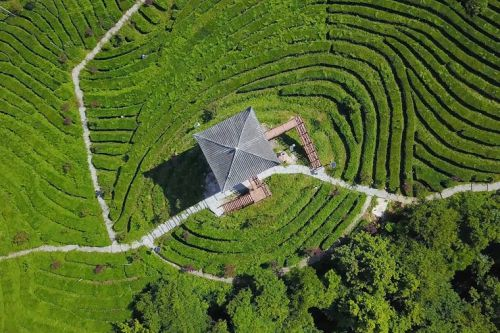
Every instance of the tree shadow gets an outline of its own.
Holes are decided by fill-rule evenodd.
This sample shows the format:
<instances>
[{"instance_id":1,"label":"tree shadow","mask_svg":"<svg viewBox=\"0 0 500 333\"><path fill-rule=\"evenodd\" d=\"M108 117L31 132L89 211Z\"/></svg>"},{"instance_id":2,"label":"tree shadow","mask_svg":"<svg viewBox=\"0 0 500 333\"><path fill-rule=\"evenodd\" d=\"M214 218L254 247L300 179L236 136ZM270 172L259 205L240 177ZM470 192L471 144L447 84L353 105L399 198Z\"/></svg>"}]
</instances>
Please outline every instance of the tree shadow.
<instances>
[{"instance_id":1,"label":"tree shadow","mask_svg":"<svg viewBox=\"0 0 500 333\"><path fill-rule=\"evenodd\" d=\"M308 160L307 155L304 149L300 140L299 141L290 136L286 134L279 135L279 139L284 143L282 144L286 145L288 149L291 145L295 144L294 151L297 157L303 162L307 164L309 163Z\"/></svg>"},{"instance_id":2,"label":"tree shadow","mask_svg":"<svg viewBox=\"0 0 500 333\"><path fill-rule=\"evenodd\" d=\"M165 196L168 201L171 215L174 215L187 208L195 204L203 199L207 188L211 192L218 190L218 186L211 184L207 187L206 180L211 171L200 148L196 146L178 155L174 156L169 160L162 163L149 171L144 172L144 176L150 179L162 188Z\"/></svg>"}]
</instances>

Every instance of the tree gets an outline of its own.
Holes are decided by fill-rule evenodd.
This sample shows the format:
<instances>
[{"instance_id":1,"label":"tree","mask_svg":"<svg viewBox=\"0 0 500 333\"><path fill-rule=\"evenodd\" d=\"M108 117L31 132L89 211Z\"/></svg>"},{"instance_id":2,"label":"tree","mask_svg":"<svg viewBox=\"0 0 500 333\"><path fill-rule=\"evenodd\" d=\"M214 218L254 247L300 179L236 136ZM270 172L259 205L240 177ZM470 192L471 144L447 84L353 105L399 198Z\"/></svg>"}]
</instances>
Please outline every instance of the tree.
<instances>
[{"instance_id":1,"label":"tree","mask_svg":"<svg viewBox=\"0 0 500 333\"><path fill-rule=\"evenodd\" d=\"M150 333L151 331L143 326L136 318L129 323L118 323L116 328L119 333Z\"/></svg>"},{"instance_id":2,"label":"tree","mask_svg":"<svg viewBox=\"0 0 500 333\"><path fill-rule=\"evenodd\" d=\"M210 333L229 333L229 331L227 323L225 320L220 320L215 323L210 331Z\"/></svg>"},{"instance_id":3,"label":"tree","mask_svg":"<svg viewBox=\"0 0 500 333\"><path fill-rule=\"evenodd\" d=\"M235 332L248 332L252 331L265 333L266 332L279 332L283 330L283 325L288 315L289 311L288 307L289 301L286 294L286 288L284 282L277 277L273 272L266 270L259 273L253 276L253 285L242 289L231 299L226 308L231 321L231 324Z\"/></svg>"},{"instance_id":4,"label":"tree","mask_svg":"<svg viewBox=\"0 0 500 333\"><path fill-rule=\"evenodd\" d=\"M330 318L339 321L337 325L340 329L357 332L389 332L391 320L397 315L390 302L391 296L397 292L399 276L395 259L391 254L388 240L379 237L375 237L365 232L358 233L346 243L335 250L332 255L332 266L340 278L341 282L339 289L339 298L331 304L327 313Z\"/></svg>"},{"instance_id":5,"label":"tree","mask_svg":"<svg viewBox=\"0 0 500 333\"><path fill-rule=\"evenodd\" d=\"M188 281L181 285L175 280L149 289L140 296L134 308L140 323L152 332L192 332L203 331L223 333L230 332L318 332L321 328L334 332L468 332L483 333L496 331L499 322L500 286L498 279L498 270L500 259L500 227L498 216L500 205L500 194L463 194L449 199L402 208L390 217L390 232L381 227L374 236L362 230L344 239L333 251L330 259L323 259L317 271L310 267L292 270L280 279L271 269L257 271L247 279L238 279L240 284L228 292L227 298L210 303L218 305L208 311L214 316L215 323L210 326L206 303L194 294ZM135 327L128 323L130 329Z\"/></svg>"},{"instance_id":6,"label":"tree","mask_svg":"<svg viewBox=\"0 0 500 333\"><path fill-rule=\"evenodd\" d=\"M136 314L136 318L150 333L169 332L206 332L209 328L210 318L207 313L208 304L199 297L195 292L187 277L180 275L175 279L167 281L162 279L156 283L150 285L147 290L140 294L133 306Z\"/></svg>"},{"instance_id":7,"label":"tree","mask_svg":"<svg viewBox=\"0 0 500 333\"><path fill-rule=\"evenodd\" d=\"M312 307L323 307L327 306L331 303L332 298L328 296L333 294L327 292L327 288L312 268L308 267L303 269L293 269L288 276L284 276L288 291L288 296L290 300L290 314L285 323L285 331L308 332L313 332L317 331L313 318L309 312Z\"/></svg>"}]
</instances>

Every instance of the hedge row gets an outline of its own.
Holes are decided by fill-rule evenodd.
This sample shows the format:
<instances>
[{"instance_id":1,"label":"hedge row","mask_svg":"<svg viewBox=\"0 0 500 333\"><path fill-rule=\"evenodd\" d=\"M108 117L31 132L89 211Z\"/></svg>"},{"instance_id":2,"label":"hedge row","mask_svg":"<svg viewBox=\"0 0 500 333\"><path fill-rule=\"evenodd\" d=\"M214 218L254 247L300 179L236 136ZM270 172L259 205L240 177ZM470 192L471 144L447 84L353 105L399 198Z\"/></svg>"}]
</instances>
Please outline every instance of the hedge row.
<instances>
[{"instance_id":1,"label":"hedge row","mask_svg":"<svg viewBox=\"0 0 500 333\"><path fill-rule=\"evenodd\" d=\"M2 172L4 176L0 182L1 195L8 203L9 209L0 217L3 237L0 241L0 251L4 253L45 244L67 244L106 245L108 241L87 168L85 151L81 136L81 128L78 124L79 119L74 101L70 72L73 63L81 61L86 48L91 48L103 33L99 15L103 15L114 23L123 13L114 0L105 2L84 0L79 2L54 0L50 1L36 2L33 10L25 9L18 15L5 18L0 35L2 54L0 73L3 92L0 98L0 131L4 140L10 144L1 146ZM17 232L27 232L29 239L23 244L13 245L12 241ZM87 27L92 30L93 36L85 36ZM131 5L132 0L120 2L125 6Z\"/></svg>"}]
</instances>

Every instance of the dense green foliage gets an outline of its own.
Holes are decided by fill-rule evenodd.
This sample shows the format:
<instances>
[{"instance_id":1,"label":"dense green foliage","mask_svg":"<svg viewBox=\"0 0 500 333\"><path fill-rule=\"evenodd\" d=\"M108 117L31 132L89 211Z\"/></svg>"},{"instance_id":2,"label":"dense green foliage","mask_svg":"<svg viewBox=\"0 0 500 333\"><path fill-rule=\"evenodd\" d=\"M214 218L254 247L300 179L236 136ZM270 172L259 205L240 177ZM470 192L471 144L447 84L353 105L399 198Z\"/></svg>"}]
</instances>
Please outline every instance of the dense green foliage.
<instances>
[{"instance_id":1,"label":"dense green foliage","mask_svg":"<svg viewBox=\"0 0 500 333\"><path fill-rule=\"evenodd\" d=\"M417 196L465 182L498 180L500 172L499 0L265 0L154 0L143 6L81 74L91 133L93 160L120 239L130 241L201 198L207 167L194 147L192 134L252 105L263 123L273 127L297 113L304 119L324 164L336 160L332 174L345 180ZM144 333L151 330L248 331L248 326L263 331L314 332L325 327L339 331L489 332L498 327L498 199L479 195L426 204L396 216L380 235L357 234L335 250L332 260L317 270L293 271L282 279L262 268L296 263L304 250L332 246L359 211L365 197L299 177L271 178L272 199L220 220L205 212L195 215L162 242L162 255L175 262L219 274L248 273L228 295L226 286L178 274L144 251L122 255L72 253L64 254L36 254L0 263L0 332L108 332L113 328ZM107 245L108 241L91 183L70 72L131 4L133 0L0 0L0 4L16 14L0 13L0 254L47 244ZM133 302L138 320L129 324L132 296L141 295ZM298 141L293 133L284 139L288 144Z\"/></svg>"},{"instance_id":2,"label":"dense green foliage","mask_svg":"<svg viewBox=\"0 0 500 333\"><path fill-rule=\"evenodd\" d=\"M407 210L392 219L397 222L394 232L373 237L365 233L357 234L344 245L335 250L332 256L332 266L342 279L337 299L327 311L327 315L337 322L337 327L360 332L404 332L417 330L424 332L492 332L499 323L497 310L500 305L500 286L498 272L498 249L500 238L500 196L460 195L448 200L428 203Z\"/></svg>"},{"instance_id":3,"label":"dense green foliage","mask_svg":"<svg viewBox=\"0 0 500 333\"><path fill-rule=\"evenodd\" d=\"M425 203L399 211L384 223L393 225L392 230L373 234L361 231L348 238L332 252L331 259L321 262L316 271L311 268L293 270L282 278L278 278L273 270L258 271L250 277L244 275L223 304L217 303L217 311L212 311L212 326L220 332L317 332L322 329L331 332L477 332L492 332L498 330L500 323L498 312L500 304L499 259L498 252L500 245L500 195L473 194L455 196L451 199ZM193 331L206 331L206 317L198 313L202 308L199 299L185 307L196 306L193 316L201 319ZM140 300L134 307L142 313L146 312ZM155 328L150 332L181 332L182 330L159 330ZM146 291L139 299L151 298L151 291ZM168 323L172 315L164 314L164 322ZM149 302L149 311L159 305ZM151 327L146 319L145 328Z\"/></svg>"},{"instance_id":4,"label":"dense green foliage","mask_svg":"<svg viewBox=\"0 0 500 333\"><path fill-rule=\"evenodd\" d=\"M484 12L488 6L488 0L462 0L462 3L466 11L472 16L480 14Z\"/></svg>"},{"instance_id":5,"label":"dense green foliage","mask_svg":"<svg viewBox=\"0 0 500 333\"><path fill-rule=\"evenodd\" d=\"M273 195L261 203L214 220L212 212L204 211L192 216L178 228L161 240L162 248L161 256L182 266L190 266L217 275L224 275L226 266L230 265L240 274L260 266L271 266L275 268L294 264L309 251L316 249L326 250L342 235L346 227L354 222L366 200L364 195L342 189L338 189L333 186L302 175L276 175L267 180Z\"/></svg>"},{"instance_id":6,"label":"dense green foliage","mask_svg":"<svg viewBox=\"0 0 500 333\"><path fill-rule=\"evenodd\" d=\"M193 287L189 278L181 277L172 281L163 280L158 283L151 286L147 293L142 294L136 302L135 307L136 312L140 315L141 321L149 328L151 332L185 332L206 331L209 323L209 317L206 313L208 305L199 298L193 291Z\"/></svg>"}]
</instances>

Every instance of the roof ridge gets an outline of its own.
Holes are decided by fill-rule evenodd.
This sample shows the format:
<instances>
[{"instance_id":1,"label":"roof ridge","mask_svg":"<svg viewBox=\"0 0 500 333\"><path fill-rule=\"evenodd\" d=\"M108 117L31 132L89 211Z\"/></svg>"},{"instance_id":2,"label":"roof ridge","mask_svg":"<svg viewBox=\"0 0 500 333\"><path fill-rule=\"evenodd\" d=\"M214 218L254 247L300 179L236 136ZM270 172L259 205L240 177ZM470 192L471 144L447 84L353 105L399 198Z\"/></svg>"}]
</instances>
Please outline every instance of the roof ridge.
<instances>
[{"instance_id":1,"label":"roof ridge","mask_svg":"<svg viewBox=\"0 0 500 333\"><path fill-rule=\"evenodd\" d=\"M267 157L262 156L246 150L247 149L241 148L237 149L245 153L250 154L257 157L268 161L275 162L277 161L272 160Z\"/></svg>"},{"instance_id":2,"label":"roof ridge","mask_svg":"<svg viewBox=\"0 0 500 333\"><path fill-rule=\"evenodd\" d=\"M224 147L229 149L233 149L233 150L238 147L235 147L229 146L219 142L215 141L212 139L208 137L200 135L200 134L204 132L205 131L193 134L194 137L197 138L212 142L213 143Z\"/></svg>"},{"instance_id":3,"label":"roof ridge","mask_svg":"<svg viewBox=\"0 0 500 333\"><path fill-rule=\"evenodd\" d=\"M222 185L222 190L226 190L225 189L226 184L230 178L231 175L233 170L233 165L237 155L240 150L236 147L234 152L233 157L231 161L231 163L228 170L229 170L224 182L223 187Z\"/></svg>"},{"instance_id":4,"label":"roof ridge","mask_svg":"<svg viewBox=\"0 0 500 333\"><path fill-rule=\"evenodd\" d=\"M252 107L250 106L243 112L247 113L242 127L238 137L237 146L239 149L241 141L243 133L244 133L246 126L248 122L249 117L252 113L255 117L255 113Z\"/></svg>"}]
</instances>

